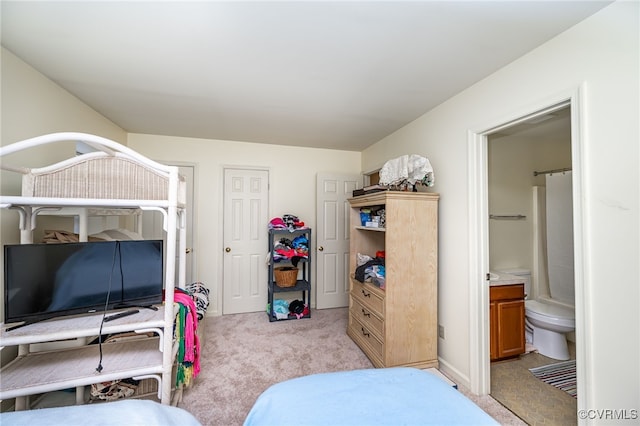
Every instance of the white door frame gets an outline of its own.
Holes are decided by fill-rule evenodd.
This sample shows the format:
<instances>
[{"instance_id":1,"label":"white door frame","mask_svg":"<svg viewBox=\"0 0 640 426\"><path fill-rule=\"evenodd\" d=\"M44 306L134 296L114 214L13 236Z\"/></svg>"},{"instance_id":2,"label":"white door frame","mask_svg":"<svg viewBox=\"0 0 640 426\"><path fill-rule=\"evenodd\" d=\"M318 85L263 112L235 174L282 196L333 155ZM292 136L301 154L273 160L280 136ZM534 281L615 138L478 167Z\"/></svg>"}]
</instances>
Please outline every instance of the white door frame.
<instances>
[{"instance_id":1,"label":"white door frame","mask_svg":"<svg viewBox=\"0 0 640 426\"><path fill-rule=\"evenodd\" d=\"M569 105L571 106L571 148L572 152L573 186L575 286L576 344L578 400L578 409L588 407L592 397L587 386L590 374L587 366L592 365L587 349L589 337L585 332L590 322L588 292L590 285L589 275L584 259L584 254L587 250L586 243L585 214L583 202L583 182L585 182L585 172L583 168L584 124L584 86L553 96L503 118L477 127L480 130L469 130L468 134L469 238L469 281L470 377L470 388L473 393L484 396L490 392L489 315L489 290L485 277L489 270L488 199L488 186L487 135L532 118Z\"/></svg>"},{"instance_id":2,"label":"white door frame","mask_svg":"<svg viewBox=\"0 0 640 426\"><path fill-rule=\"evenodd\" d=\"M190 239L191 241L191 247L185 247L191 252L187 254L191 257L191 267L189 273L192 282L196 280L198 275L197 272L198 245L197 236L198 236L197 229L197 205L198 201L197 196L199 188L198 179L198 163L178 161L172 161L166 164L182 167L189 167L193 169L193 196L191 200L191 211L186 213L191 216L191 229L186 231L191 233ZM191 284L188 281L184 284Z\"/></svg>"}]
</instances>

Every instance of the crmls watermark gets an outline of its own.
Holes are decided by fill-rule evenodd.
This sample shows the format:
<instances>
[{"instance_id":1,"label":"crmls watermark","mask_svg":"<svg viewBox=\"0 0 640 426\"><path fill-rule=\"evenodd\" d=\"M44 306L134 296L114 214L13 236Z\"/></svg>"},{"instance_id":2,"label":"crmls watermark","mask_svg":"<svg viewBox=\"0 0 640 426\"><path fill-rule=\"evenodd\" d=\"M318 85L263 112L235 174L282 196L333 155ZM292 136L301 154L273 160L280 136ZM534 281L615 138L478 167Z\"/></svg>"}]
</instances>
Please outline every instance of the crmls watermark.
<instances>
[{"instance_id":1,"label":"crmls watermark","mask_svg":"<svg viewBox=\"0 0 640 426\"><path fill-rule=\"evenodd\" d=\"M639 413L638 409L587 409L585 410L579 410L578 415L579 419L602 420L635 420L639 418Z\"/></svg>"}]
</instances>

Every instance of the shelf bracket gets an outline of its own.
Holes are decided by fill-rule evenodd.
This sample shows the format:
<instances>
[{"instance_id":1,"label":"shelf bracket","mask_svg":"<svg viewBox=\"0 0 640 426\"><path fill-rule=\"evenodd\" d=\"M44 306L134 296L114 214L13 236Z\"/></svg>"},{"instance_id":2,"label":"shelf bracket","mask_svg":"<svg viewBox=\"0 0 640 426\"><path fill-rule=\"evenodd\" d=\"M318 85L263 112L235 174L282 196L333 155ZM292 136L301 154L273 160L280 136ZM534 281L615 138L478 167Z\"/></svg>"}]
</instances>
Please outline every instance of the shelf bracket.
<instances>
[{"instance_id":1,"label":"shelf bracket","mask_svg":"<svg viewBox=\"0 0 640 426\"><path fill-rule=\"evenodd\" d=\"M150 332L157 333L159 337L159 348L160 352L163 352L163 343L164 335L163 331L159 328L150 328L146 329L140 329L134 330L135 333L140 334L148 333Z\"/></svg>"},{"instance_id":2,"label":"shelf bracket","mask_svg":"<svg viewBox=\"0 0 640 426\"><path fill-rule=\"evenodd\" d=\"M40 212L47 211L58 211L62 209L58 207L37 207L32 210L30 217L30 224L31 228L30 229L31 231L35 230L36 226L37 216Z\"/></svg>"},{"instance_id":3,"label":"shelf bracket","mask_svg":"<svg viewBox=\"0 0 640 426\"><path fill-rule=\"evenodd\" d=\"M158 211L162 213L163 217L163 229L166 233L168 230L168 211L164 208L160 207L140 206L139 208L144 211Z\"/></svg>"},{"instance_id":4,"label":"shelf bracket","mask_svg":"<svg viewBox=\"0 0 640 426\"><path fill-rule=\"evenodd\" d=\"M157 382L157 388L158 386L157 395L158 399L161 399L162 395L162 385L161 387L162 380L160 376L158 375L140 375L142 376L137 376L131 377L135 380L151 379L155 379Z\"/></svg>"},{"instance_id":5,"label":"shelf bracket","mask_svg":"<svg viewBox=\"0 0 640 426\"><path fill-rule=\"evenodd\" d=\"M15 206L7 204L2 206L12 210L16 210L19 214L19 228L22 232L27 230L27 224L31 222L31 208L26 209L21 206Z\"/></svg>"}]
</instances>

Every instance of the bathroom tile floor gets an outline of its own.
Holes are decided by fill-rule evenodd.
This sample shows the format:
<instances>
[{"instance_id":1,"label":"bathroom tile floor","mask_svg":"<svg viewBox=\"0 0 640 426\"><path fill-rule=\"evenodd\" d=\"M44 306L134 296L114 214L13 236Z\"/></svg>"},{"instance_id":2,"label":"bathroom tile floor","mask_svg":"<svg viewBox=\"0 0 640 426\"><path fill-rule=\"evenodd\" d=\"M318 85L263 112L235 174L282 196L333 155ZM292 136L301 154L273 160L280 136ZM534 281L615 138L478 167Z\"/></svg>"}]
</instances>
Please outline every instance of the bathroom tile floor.
<instances>
[{"instance_id":1,"label":"bathroom tile floor","mask_svg":"<svg viewBox=\"0 0 640 426\"><path fill-rule=\"evenodd\" d=\"M560 361L543 356L536 352L531 352L514 359L495 362L491 363L491 396L531 426L577 425L577 399L562 391L535 378L528 369L544 365L552 364ZM569 342L570 357L575 360L575 344Z\"/></svg>"}]
</instances>

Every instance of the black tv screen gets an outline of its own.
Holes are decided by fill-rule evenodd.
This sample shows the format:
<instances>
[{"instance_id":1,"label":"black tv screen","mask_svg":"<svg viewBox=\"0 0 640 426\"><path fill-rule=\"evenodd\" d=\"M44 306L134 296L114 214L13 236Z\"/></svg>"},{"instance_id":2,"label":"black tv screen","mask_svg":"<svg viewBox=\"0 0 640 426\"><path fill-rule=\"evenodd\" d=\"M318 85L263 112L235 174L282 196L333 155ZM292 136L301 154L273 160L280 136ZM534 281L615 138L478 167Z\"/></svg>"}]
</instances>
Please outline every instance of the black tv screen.
<instances>
[{"instance_id":1,"label":"black tv screen","mask_svg":"<svg viewBox=\"0 0 640 426\"><path fill-rule=\"evenodd\" d=\"M5 245L4 252L4 295L5 323L23 322L30 323L58 316L107 310L128 306L144 306L161 303L163 295L163 240L136 240L74 243Z\"/></svg>"}]
</instances>

